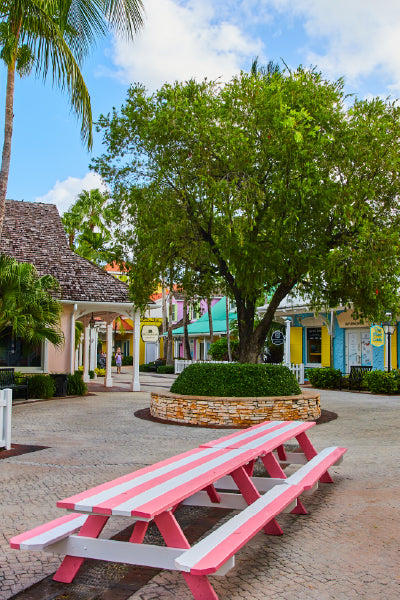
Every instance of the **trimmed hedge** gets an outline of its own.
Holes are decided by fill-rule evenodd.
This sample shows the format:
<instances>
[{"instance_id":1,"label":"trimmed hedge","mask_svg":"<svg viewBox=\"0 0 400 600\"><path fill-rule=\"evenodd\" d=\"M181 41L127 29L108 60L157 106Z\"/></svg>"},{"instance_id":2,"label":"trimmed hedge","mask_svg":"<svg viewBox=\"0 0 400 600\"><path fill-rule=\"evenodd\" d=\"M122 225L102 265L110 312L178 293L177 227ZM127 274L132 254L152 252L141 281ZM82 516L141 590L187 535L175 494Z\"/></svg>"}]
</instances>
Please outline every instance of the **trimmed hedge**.
<instances>
[{"instance_id":1,"label":"trimmed hedge","mask_svg":"<svg viewBox=\"0 0 400 600\"><path fill-rule=\"evenodd\" d=\"M38 399L48 399L53 397L56 389L56 385L53 379L50 375L40 374L36 374L28 377L28 394L29 398Z\"/></svg>"},{"instance_id":2,"label":"trimmed hedge","mask_svg":"<svg viewBox=\"0 0 400 600\"><path fill-rule=\"evenodd\" d=\"M310 368L306 370L306 375L313 387L327 389L336 389L340 387L341 372L340 369L336 369L329 367L325 368Z\"/></svg>"},{"instance_id":3,"label":"trimmed hedge","mask_svg":"<svg viewBox=\"0 0 400 600\"><path fill-rule=\"evenodd\" d=\"M371 393L376 393L395 394L399 392L400 388L400 373L397 369L389 372L380 370L374 370L365 374L363 380Z\"/></svg>"},{"instance_id":4,"label":"trimmed hedge","mask_svg":"<svg viewBox=\"0 0 400 600\"><path fill-rule=\"evenodd\" d=\"M170 388L171 392L179 394L201 396L229 397L286 396L300 394L301 390L295 377L287 367L264 364L240 364L236 363L226 364L213 364L201 363L190 365L184 369Z\"/></svg>"},{"instance_id":5,"label":"trimmed hedge","mask_svg":"<svg viewBox=\"0 0 400 600\"><path fill-rule=\"evenodd\" d=\"M68 374L67 383L67 391L68 395L72 395L83 396L87 394L87 384L83 380L83 371L78 370L73 374Z\"/></svg>"},{"instance_id":6,"label":"trimmed hedge","mask_svg":"<svg viewBox=\"0 0 400 600\"><path fill-rule=\"evenodd\" d=\"M174 374L174 366L170 365L160 365L157 369L157 373L162 374Z\"/></svg>"},{"instance_id":7,"label":"trimmed hedge","mask_svg":"<svg viewBox=\"0 0 400 600\"><path fill-rule=\"evenodd\" d=\"M150 372L152 369L150 364L144 363L139 365L139 371L142 372Z\"/></svg>"}]
</instances>

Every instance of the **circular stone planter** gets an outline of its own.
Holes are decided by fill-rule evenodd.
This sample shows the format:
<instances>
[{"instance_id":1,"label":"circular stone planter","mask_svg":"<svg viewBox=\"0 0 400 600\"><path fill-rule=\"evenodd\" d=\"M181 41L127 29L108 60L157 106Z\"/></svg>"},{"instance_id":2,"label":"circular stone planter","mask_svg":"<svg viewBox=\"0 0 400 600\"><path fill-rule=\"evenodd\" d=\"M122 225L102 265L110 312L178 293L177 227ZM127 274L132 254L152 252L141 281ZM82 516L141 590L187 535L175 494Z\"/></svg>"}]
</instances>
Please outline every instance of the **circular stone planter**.
<instances>
[{"instance_id":1,"label":"circular stone planter","mask_svg":"<svg viewBox=\"0 0 400 600\"><path fill-rule=\"evenodd\" d=\"M305 391L299 395L266 397L221 397L193 396L163 392L151 392L151 398L150 411L152 416L167 421L203 426L246 427L268 420L276 420L289 421L293 420L312 421L316 420L321 416L320 399L320 394L314 391Z\"/></svg>"}]
</instances>

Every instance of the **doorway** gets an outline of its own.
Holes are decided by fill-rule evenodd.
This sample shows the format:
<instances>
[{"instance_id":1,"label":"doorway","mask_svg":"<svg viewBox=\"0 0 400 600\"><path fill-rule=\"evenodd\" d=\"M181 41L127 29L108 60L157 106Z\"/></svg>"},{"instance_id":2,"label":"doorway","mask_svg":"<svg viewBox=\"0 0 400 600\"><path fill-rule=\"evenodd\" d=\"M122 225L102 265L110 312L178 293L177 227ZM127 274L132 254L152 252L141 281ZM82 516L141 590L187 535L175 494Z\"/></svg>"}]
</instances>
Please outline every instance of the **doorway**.
<instances>
[{"instance_id":1,"label":"doorway","mask_svg":"<svg viewBox=\"0 0 400 600\"><path fill-rule=\"evenodd\" d=\"M370 329L346 329L346 338L345 342L346 348L346 372L349 373L351 366L372 366L372 347L370 341Z\"/></svg>"}]
</instances>

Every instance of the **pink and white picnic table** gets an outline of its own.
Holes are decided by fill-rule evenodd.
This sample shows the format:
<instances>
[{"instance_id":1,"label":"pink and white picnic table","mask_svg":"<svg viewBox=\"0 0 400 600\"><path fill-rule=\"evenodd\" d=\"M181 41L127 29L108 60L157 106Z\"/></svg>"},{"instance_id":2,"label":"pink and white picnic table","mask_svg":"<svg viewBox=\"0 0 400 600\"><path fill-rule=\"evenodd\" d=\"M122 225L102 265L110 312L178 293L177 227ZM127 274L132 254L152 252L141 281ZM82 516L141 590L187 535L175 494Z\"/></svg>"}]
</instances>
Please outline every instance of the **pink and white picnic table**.
<instances>
[{"instance_id":1,"label":"pink and white picnic table","mask_svg":"<svg viewBox=\"0 0 400 600\"><path fill-rule=\"evenodd\" d=\"M71 582L86 558L91 558L181 571L193 595L196 600L217 600L217 595L206 577L211 573L223 576L234 564L234 554L261 528L268 534L281 535L282 531L275 518L280 512L307 513L298 496L321 482L333 482L326 469L340 460L346 449L340 448L329 448L318 454L306 433L316 423L275 421L263 423L221 438L57 502L58 507L66 509L71 513L32 530L16 536L10 540L11 547L22 549L41 549L66 555L54 577L56 581ZM229 508L241 511L238 515L191 548L177 519L175 512L179 505ZM111 516L125 516L135 522L129 542L114 541L98 537ZM167 547L142 543L150 522L155 522ZM253 477L253 470L256 459L261 459L269 477ZM288 479L282 466L289 463L304 465ZM283 446L292 440L300 446L300 452L287 452Z\"/></svg>"}]
</instances>

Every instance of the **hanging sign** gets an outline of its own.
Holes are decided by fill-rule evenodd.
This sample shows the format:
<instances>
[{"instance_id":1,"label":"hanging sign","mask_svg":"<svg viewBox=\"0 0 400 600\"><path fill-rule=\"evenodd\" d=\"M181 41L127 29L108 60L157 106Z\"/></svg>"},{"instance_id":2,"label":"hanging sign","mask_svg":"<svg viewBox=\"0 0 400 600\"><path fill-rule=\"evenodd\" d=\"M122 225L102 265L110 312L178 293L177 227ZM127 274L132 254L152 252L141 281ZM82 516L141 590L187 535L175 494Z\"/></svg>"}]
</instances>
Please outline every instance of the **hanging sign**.
<instances>
[{"instance_id":1,"label":"hanging sign","mask_svg":"<svg viewBox=\"0 0 400 600\"><path fill-rule=\"evenodd\" d=\"M284 335L282 331L277 330L272 333L271 338L272 343L277 346L282 345L284 342Z\"/></svg>"},{"instance_id":2,"label":"hanging sign","mask_svg":"<svg viewBox=\"0 0 400 600\"><path fill-rule=\"evenodd\" d=\"M142 340L145 342L154 342L158 341L159 337L159 331L157 326L155 325L143 325L142 327L141 334Z\"/></svg>"},{"instance_id":3,"label":"hanging sign","mask_svg":"<svg viewBox=\"0 0 400 600\"><path fill-rule=\"evenodd\" d=\"M377 347L384 345L384 331L382 327L377 325L370 327L370 337L371 345Z\"/></svg>"}]
</instances>

